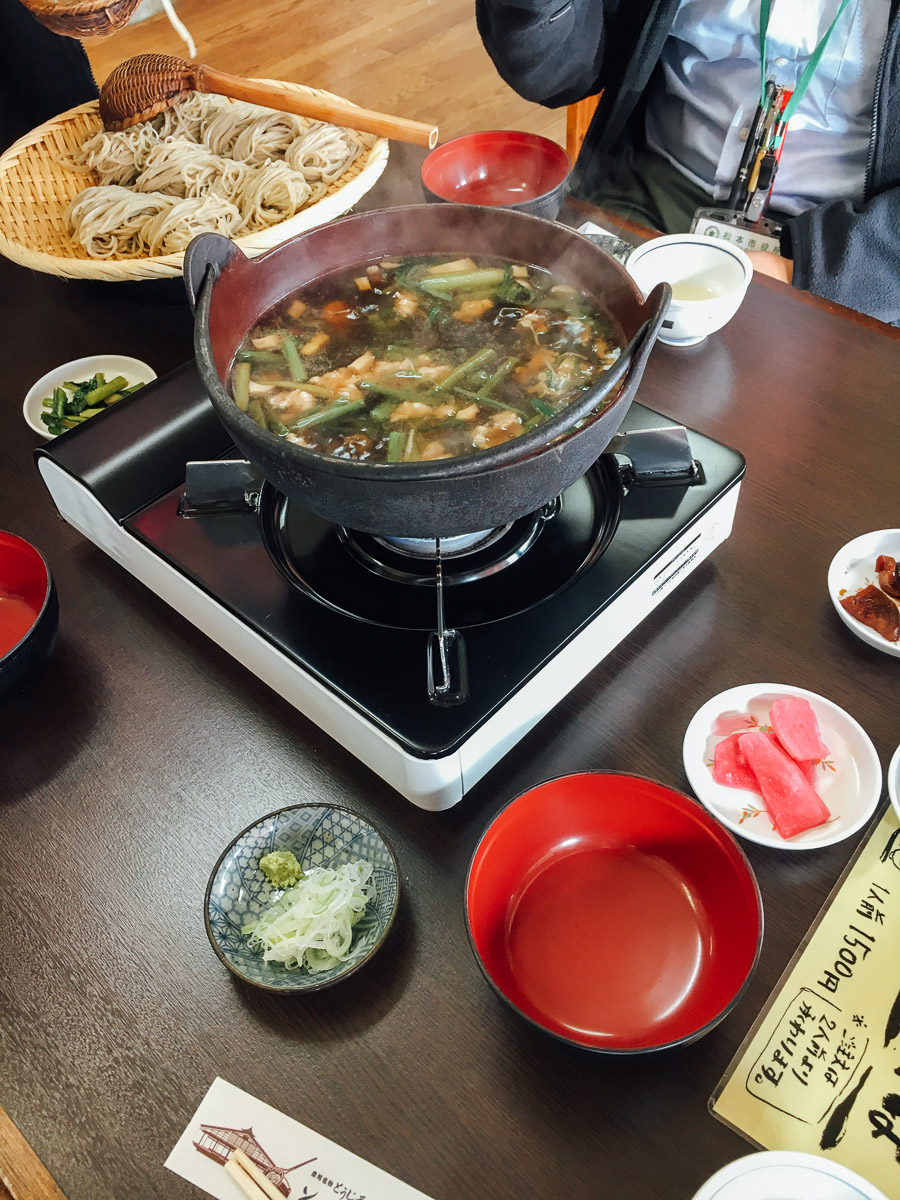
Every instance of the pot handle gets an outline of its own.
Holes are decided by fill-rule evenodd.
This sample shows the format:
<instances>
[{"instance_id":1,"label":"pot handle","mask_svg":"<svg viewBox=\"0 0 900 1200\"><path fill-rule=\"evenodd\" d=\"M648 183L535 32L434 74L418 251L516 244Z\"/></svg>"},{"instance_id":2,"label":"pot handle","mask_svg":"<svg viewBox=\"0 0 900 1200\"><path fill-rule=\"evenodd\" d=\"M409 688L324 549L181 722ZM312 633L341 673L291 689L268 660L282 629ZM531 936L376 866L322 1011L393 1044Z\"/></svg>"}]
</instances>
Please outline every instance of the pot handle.
<instances>
[{"instance_id":1,"label":"pot handle","mask_svg":"<svg viewBox=\"0 0 900 1200\"><path fill-rule=\"evenodd\" d=\"M668 283L660 283L649 293L640 310L645 319L610 369L604 373L601 394L603 398L612 397L627 379L632 389L636 388L641 379L649 355L671 299L672 289ZM582 409L569 413L568 419L560 422L563 428L573 420L579 420L590 413L598 402L595 393L587 393L587 403L582 399Z\"/></svg>"},{"instance_id":2,"label":"pot handle","mask_svg":"<svg viewBox=\"0 0 900 1200\"><path fill-rule=\"evenodd\" d=\"M236 257L247 259L228 237L215 233L203 233L194 238L188 246L184 254L183 267L183 277L192 313L195 312L205 282L211 272L213 279L218 278L227 265Z\"/></svg>"},{"instance_id":3,"label":"pot handle","mask_svg":"<svg viewBox=\"0 0 900 1200\"><path fill-rule=\"evenodd\" d=\"M672 297L672 287L667 283L658 283L649 294L644 303L643 310L646 315L644 324L622 356L630 358L629 374L635 373L635 383L640 381L650 351L655 341Z\"/></svg>"}]
</instances>

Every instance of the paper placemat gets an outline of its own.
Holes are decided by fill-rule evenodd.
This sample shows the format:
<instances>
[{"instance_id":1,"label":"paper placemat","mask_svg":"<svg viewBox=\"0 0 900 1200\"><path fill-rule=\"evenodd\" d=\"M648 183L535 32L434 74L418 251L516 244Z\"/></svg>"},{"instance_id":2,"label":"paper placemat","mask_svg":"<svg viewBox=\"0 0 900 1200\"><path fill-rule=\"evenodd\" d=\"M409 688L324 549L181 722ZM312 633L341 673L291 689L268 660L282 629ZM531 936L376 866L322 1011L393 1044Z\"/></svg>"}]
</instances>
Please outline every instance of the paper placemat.
<instances>
[{"instance_id":1,"label":"paper placemat","mask_svg":"<svg viewBox=\"0 0 900 1200\"><path fill-rule=\"evenodd\" d=\"M286 1200L429 1200L424 1194L221 1078L215 1079L164 1166L220 1200L247 1200L244 1192L225 1172L224 1165L238 1147L251 1159Z\"/></svg>"},{"instance_id":2,"label":"paper placemat","mask_svg":"<svg viewBox=\"0 0 900 1200\"><path fill-rule=\"evenodd\" d=\"M900 819L890 806L861 844L709 1101L712 1113L761 1148L819 1153L856 1171L894 1200L900 1200Z\"/></svg>"}]
</instances>

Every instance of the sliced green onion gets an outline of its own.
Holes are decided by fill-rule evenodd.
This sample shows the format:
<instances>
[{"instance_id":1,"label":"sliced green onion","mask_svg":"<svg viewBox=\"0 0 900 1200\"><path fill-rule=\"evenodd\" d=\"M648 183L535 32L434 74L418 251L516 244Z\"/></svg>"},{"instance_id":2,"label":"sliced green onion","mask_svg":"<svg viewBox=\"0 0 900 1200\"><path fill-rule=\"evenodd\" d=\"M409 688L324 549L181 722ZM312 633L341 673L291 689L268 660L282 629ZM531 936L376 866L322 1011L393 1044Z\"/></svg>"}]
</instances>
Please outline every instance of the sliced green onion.
<instances>
[{"instance_id":1,"label":"sliced green onion","mask_svg":"<svg viewBox=\"0 0 900 1200\"><path fill-rule=\"evenodd\" d=\"M268 430L268 423L265 412L259 400L252 398L248 404L248 414L264 430Z\"/></svg>"},{"instance_id":2,"label":"sliced green onion","mask_svg":"<svg viewBox=\"0 0 900 1200\"><path fill-rule=\"evenodd\" d=\"M495 349L486 347L477 352L455 369L442 381L437 386L437 390L445 390L452 387L472 371L481 366L496 354Z\"/></svg>"},{"instance_id":3,"label":"sliced green onion","mask_svg":"<svg viewBox=\"0 0 900 1200\"><path fill-rule=\"evenodd\" d=\"M308 373L305 366L302 361L296 344L290 335L285 335L282 349L292 375L297 382L305 382L308 378Z\"/></svg>"},{"instance_id":4,"label":"sliced green onion","mask_svg":"<svg viewBox=\"0 0 900 1200\"><path fill-rule=\"evenodd\" d=\"M291 428L295 430L331 421L358 410L364 406L364 401L349 401L345 399L339 399L324 409L318 410L293 422Z\"/></svg>"},{"instance_id":5,"label":"sliced green onion","mask_svg":"<svg viewBox=\"0 0 900 1200\"><path fill-rule=\"evenodd\" d=\"M279 351L244 350L240 353L239 357L241 361L272 364L277 363L282 363L284 360L284 355Z\"/></svg>"},{"instance_id":6,"label":"sliced green onion","mask_svg":"<svg viewBox=\"0 0 900 1200\"><path fill-rule=\"evenodd\" d=\"M485 397L489 395L495 386L505 378L519 364L519 358L512 357L504 360L479 391L480 396Z\"/></svg>"},{"instance_id":7,"label":"sliced green onion","mask_svg":"<svg viewBox=\"0 0 900 1200\"><path fill-rule=\"evenodd\" d=\"M386 400L372 408L368 415L377 422L383 423L389 420L391 414L396 406L396 401L392 400Z\"/></svg>"},{"instance_id":8,"label":"sliced green onion","mask_svg":"<svg viewBox=\"0 0 900 1200\"><path fill-rule=\"evenodd\" d=\"M386 458L388 462L395 462L400 461L407 435L401 431L393 431L389 434Z\"/></svg>"},{"instance_id":9,"label":"sliced green onion","mask_svg":"<svg viewBox=\"0 0 900 1200\"><path fill-rule=\"evenodd\" d=\"M232 388L234 401L239 409L246 412L249 404L249 388L251 368L250 362L242 361L237 364L234 371Z\"/></svg>"},{"instance_id":10,"label":"sliced green onion","mask_svg":"<svg viewBox=\"0 0 900 1200\"><path fill-rule=\"evenodd\" d=\"M492 288L503 282L505 271L501 268L484 268L469 272L461 272L430 276L426 279L416 282L414 286L431 294L437 294L442 291L454 293L459 291L482 287Z\"/></svg>"}]
</instances>

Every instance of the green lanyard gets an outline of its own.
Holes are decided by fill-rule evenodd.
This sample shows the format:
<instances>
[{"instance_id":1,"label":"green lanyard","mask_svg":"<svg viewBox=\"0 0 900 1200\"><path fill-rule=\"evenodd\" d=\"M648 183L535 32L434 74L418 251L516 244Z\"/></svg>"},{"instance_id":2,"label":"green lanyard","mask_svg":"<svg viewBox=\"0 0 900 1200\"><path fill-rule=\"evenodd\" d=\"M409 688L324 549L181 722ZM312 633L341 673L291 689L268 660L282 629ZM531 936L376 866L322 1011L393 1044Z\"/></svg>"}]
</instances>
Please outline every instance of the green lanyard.
<instances>
[{"instance_id":1,"label":"green lanyard","mask_svg":"<svg viewBox=\"0 0 900 1200\"><path fill-rule=\"evenodd\" d=\"M803 70L791 97L782 114L780 120L786 125L796 110L808 87L835 27L847 6L848 0L842 0L837 14L813 52ZM761 94L761 104L766 107L766 77L767 69L766 46L766 35L768 27L772 0L761 0L760 9Z\"/></svg>"}]
</instances>

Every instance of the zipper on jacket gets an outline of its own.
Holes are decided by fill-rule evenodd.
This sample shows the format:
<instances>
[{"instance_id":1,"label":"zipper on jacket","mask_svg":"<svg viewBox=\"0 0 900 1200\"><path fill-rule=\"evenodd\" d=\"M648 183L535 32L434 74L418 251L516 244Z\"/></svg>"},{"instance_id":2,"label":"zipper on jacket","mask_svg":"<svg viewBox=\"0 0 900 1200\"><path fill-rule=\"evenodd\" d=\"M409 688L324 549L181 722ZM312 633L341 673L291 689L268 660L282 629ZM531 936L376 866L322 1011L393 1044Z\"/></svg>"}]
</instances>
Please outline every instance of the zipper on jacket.
<instances>
[{"instance_id":1,"label":"zipper on jacket","mask_svg":"<svg viewBox=\"0 0 900 1200\"><path fill-rule=\"evenodd\" d=\"M898 16L896 2L892 4L888 32L883 48L876 77L873 106L872 126L864 176L863 201L868 200L869 194L870 176L874 158L877 140L879 112L883 77L888 54L888 48L897 38L897 24Z\"/></svg>"}]
</instances>

